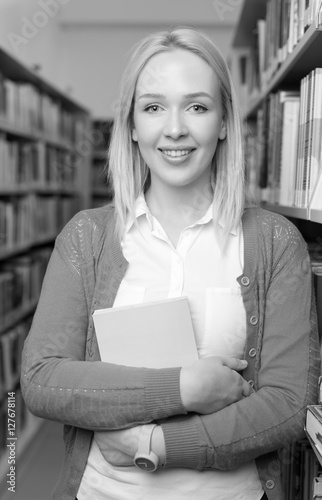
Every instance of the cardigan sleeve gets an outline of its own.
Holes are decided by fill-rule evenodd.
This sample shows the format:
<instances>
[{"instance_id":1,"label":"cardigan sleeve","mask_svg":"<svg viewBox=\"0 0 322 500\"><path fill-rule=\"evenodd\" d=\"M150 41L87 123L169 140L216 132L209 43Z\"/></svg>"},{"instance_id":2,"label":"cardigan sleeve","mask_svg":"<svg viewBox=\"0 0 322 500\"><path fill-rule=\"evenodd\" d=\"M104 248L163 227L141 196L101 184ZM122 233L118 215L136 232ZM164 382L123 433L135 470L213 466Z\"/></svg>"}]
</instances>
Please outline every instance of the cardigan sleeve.
<instances>
[{"instance_id":1,"label":"cardigan sleeve","mask_svg":"<svg viewBox=\"0 0 322 500\"><path fill-rule=\"evenodd\" d=\"M89 316L88 293L85 285L89 280L84 275L89 272L94 273L93 266L87 264L94 256L84 250L88 236L84 227L90 225L82 213L68 225L56 242L43 283L41 295L23 351L22 360L21 386L25 401L31 412L40 417L54 420L67 424L93 430L108 430L124 428L173 415L186 413L181 401L179 384L180 368L157 370L125 367L101 362L97 359L92 361L85 360Z\"/></svg>"},{"instance_id":2,"label":"cardigan sleeve","mask_svg":"<svg viewBox=\"0 0 322 500\"><path fill-rule=\"evenodd\" d=\"M303 437L307 404L315 404L317 400L317 382L320 371L320 359L316 320L316 312L311 280L311 269L305 243L300 238L297 244L284 244L275 253L270 280L264 277L266 294L262 322L258 325L260 342L256 347L256 369L249 374L256 379L254 393L214 414L206 415L191 414L185 417L171 418L162 423L166 443L167 467L183 466L201 470L209 468L227 470L232 469L248 461L287 445ZM259 285L253 288L254 296L258 294Z\"/></svg>"}]
</instances>

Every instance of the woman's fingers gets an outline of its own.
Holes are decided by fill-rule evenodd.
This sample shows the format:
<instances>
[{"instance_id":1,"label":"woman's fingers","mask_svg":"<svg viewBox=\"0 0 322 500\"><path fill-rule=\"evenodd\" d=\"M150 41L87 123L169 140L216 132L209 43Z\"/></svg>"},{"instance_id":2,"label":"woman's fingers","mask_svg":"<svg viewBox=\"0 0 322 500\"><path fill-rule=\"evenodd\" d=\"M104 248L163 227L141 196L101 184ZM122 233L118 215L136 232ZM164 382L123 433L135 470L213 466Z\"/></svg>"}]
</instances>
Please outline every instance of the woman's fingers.
<instances>
[{"instance_id":1,"label":"woman's fingers","mask_svg":"<svg viewBox=\"0 0 322 500\"><path fill-rule=\"evenodd\" d=\"M213 356L200 359L188 367L182 368L180 378L180 388L182 401L187 411L192 411L203 414L212 413L217 411L251 393L252 389L249 385L238 372L246 368L247 362L236 358L220 357Z\"/></svg>"}]
</instances>

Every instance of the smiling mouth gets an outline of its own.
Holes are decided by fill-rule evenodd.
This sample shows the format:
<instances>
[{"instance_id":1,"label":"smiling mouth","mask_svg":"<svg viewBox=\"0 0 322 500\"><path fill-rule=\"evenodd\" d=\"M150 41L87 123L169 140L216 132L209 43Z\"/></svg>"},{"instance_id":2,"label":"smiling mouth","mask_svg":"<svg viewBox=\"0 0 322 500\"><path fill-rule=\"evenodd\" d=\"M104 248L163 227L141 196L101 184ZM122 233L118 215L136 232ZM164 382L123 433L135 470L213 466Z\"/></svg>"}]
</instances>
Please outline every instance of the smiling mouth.
<instances>
[{"instance_id":1,"label":"smiling mouth","mask_svg":"<svg viewBox=\"0 0 322 500\"><path fill-rule=\"evenodd\" d=\"M172 157L183 157L189 155L195 149L191 149L173 150L164 150L160 149L161 152L167 156Z\"/></svg>"}]
</instances>

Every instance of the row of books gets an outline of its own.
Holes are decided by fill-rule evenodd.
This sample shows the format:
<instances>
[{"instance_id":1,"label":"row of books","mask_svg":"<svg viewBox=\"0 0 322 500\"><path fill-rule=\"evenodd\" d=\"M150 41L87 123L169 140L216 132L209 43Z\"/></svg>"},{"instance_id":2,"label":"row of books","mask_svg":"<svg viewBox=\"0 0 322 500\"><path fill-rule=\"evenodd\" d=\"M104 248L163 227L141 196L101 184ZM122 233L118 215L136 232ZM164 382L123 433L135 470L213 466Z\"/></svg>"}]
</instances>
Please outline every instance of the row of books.
<instances>
[{"instance_id":1,"label":"row of books","mask_svg":"<svg viewBox=\"0 0 322 500\"><path fill-rule=\"evenodd\" d=\"M307 207L309 204L313 195L313 191L317 184L317 180L321 172L322 148L322 68L317 68L311 72L301 81L300 100L301 105L299 117L298 148L298 159L296 173L295 199L294 204L300 207ZM322 188L315 198L320 199L320 208L322 208Z\"/></svg>"},{"instance_id":2,"label":"row of books","mask_svg":"<svg viewBox=\"0 0 322 500\"><path fill-rule=\"evenodd\" d=\"M78 197L41 196L31 195L26 197L11 198L7 200L0 201L0 257L2 250L13 250L18 247L25 245L31 244L48 237L54 237L78 210Z\"/></svg>"},{"instance_id":3,"label":"row of books","mask_svg":"<svg viewBox=\"0 0 322 500\"><path fill-rule=\"evenodd\" d=\"M91 142L95 150L99 152L104 151L102 152L107 152L110 142L113 125L113 120L94 120L92 124L92 128L90 132Z\"/></svg>"},{"instance_id":4,"label":"row of books","mask_svg":"<svg viewBox=\"0 0 322 500\"><path fill-rule=\"evenodd\" d=\"M107 159L107 152L109 147L113 125L113 120L94 120L92 126L91 134L92 138L92 143L94 147L93 156L93 160L91 170L91 175L92 197L91 204L92 208L99 207L107 203L113 197L111 185L108 182L106 173Z\"/></svg>"},{"instance_id":5,"label":"row of books","mask_svg":"<svg viewBox=\"0 0 322 500\"><path fill-rule=\"evenodd\" d=\"M21 362L21 356L24 343L29 331L31 323L31 315L29 317L0 336L0 403L4 400L9 391L13 391L19 382Z\"/></svg>"},{"instance_id":6,"label":"row of books","mask_svg":"<svg viewBox=\"0 0 322 500\"><path fill-rule=\"evenodd\" d=\"M36 134L40 132L50 137L54 140L68 141L75 144L82 138L80 136L83 130L82 118L64 108L61 102L42 92L35 86L29 83L12 81L0 73L0 119L14 127L32 133Z\"/></svg>"},{"instance_id":7,"label":"row of books","mask_svg":"<svg viewBox=\"0 0 322 500\"><path fill-rule=\"evenodd\" d=\"M105 190L107 197L111 192L111 188L109 185L105 168L106 164L106 160L94 160L92 165L91 172L91 178L92 190L101 190L103 193Z\"/></svg>"},{"instance_id":8,"label":"row of books","mask_svg":"<svg viewBox=\"0 0 322 500\"><path fill-rule=\"evenodd\" d=\"M269 95L257 113L257 120L255 132L250 131L246 139L247 162L247 175L252 190L261 201L299 207L322 209L322 178L321 174L322 148L322 68L316 68L301 81L300 91L294 91L280 90Z\"/></svg>"},{"instance_id":9,"label":"row of books","mask_svg":"<svg viewBox=\"0 0 322 500\"><path fill-rule=\"evenodd\" d=\"M283 488L285 492L285 500L311 500L315 497L313 496L314 488L314 479L319 473L320 467L310 443L307 439L303 439L303 440L293 443L289 448L282 451L280 457L282 465Z\"/></svg>"},{"instance_id":10,"label":"row of books","mask_svg":"<svg viewBox=\"0 0 322 500\"><path fill-rule=\"evenodd\" d=\"M26 255L10 259L0 263L0 294L1 298L0 307L0 333L8 322L17 312L22 311L35 304L39 297L43 278L46 270L51 251L49 246L44 248L40 248Z\"/></svg>"},{"instance_id":11,"label":"row of books","mask_svg":"<svg viewBox=\"0 0 322 500\"><path fill-rule=\"evenodd\" d=\"M284 489L286 493L286 500L311 500L318 497L316 495L319 485L316 480L322 470L322 465L317 458L315 445L312 447L312 441L310 437L292 444L288 449L283 450L282 456ZM322 339L322 247L320 241L313 241L308 243L309 254L310 253L312 273L317 309L318 328L320 337ZM322 439L322 417L321 419L321 441ZM322 440L320 444L322 450Z\"/></svg>"},{"instance_id":12,"label":"row of books","mask_svg":"<svg viewBox=\"0 0 322 500\"><path fill-rule=\"evenodd\" d=\"M248 89L248 95L256 95L261 89L266 87L282 62L286 59L303 36L308 27L317 19L317 24L321 23L322 17L322 8L320 0L267 0L266 14L265 18L258 20L253 35L251 50L246 65L246 77Z\"/></svg>"},{"instance_id":13,"label":"row of books","mask_svg":"<svg viewBox=\"0 0 322 500\"><path fill-rule=\"evenodd\" d=\"M65 149L56 148L39 142L34 143L14 140L8 140L4 134L0 134L0 182L1 190L20 188L55 188L59 189L70 188L74 188L76 183L76 177L77 159L75 154Z\"/></svg>"}]
</instances>

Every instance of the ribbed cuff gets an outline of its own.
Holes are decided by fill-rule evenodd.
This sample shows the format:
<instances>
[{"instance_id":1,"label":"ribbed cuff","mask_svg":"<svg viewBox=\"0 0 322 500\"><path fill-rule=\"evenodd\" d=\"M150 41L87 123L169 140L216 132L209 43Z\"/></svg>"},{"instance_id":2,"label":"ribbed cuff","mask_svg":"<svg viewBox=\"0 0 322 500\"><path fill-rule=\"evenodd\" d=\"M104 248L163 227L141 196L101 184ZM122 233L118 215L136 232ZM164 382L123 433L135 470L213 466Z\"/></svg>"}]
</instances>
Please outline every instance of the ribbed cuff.
<instances>
[{"instance_id":1,"label":"ribbed cuff","mask_svg":"<svg viewBox=\"0 0 322 500\"><path fill-rule=\"evenodd\" d=\"M148 372L145 376L145 388L146 405L147 411L153 420L161 419L176 415L182 415L187 413L182 403L180 393L180 373L181 367L177 368L172 368L153 370L148 370Z\"/></svg>"},{"instance_id":2,"label":"ribbed cuff","mask_svg":"<svg viewBox=\"0 0 322 500\"><path fill-rule=\"evenodd\" d=\"M201 470L205 461L205 448L200 446L200 437L196 420L197 417L188 417L188 418L169 421L161 424L164 435L166 447L166 462L165 467L181 467Z\"/></svg>"}]
</instances>

